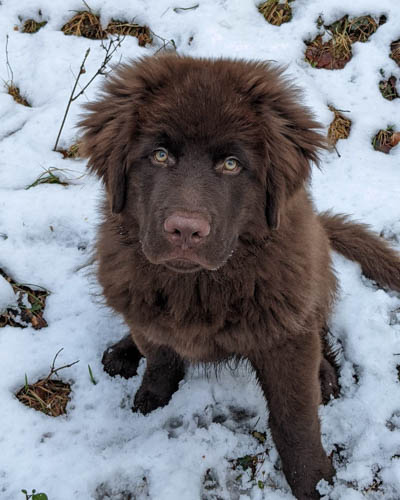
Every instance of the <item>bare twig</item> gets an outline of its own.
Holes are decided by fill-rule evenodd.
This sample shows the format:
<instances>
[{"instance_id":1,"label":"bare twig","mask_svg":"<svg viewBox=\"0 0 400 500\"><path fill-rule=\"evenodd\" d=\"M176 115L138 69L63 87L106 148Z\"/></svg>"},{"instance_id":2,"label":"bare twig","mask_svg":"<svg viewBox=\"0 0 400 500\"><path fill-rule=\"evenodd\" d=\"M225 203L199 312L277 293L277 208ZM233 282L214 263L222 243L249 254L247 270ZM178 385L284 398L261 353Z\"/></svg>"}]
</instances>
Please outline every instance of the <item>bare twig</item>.
<instances>
[{"instance_id":1,"label":"bare twig","mask_svg":"<svg viewBox=\"0 0 400 500\"><path fill-rule=\"evenodd\" d=\"M11 75L11 79L10 77L9 79L12 84L14 79L13 72L9 61L8 48L8 44L9 36L7 33L6 38L6 44L5 48L6 56L6 61L7 71L9 78Z\"/></svg>"},{"instance_id":2,"label":"bare twig","mask_svg":"<svg viewBox=\"0 0 400 500\"><path fill-rule=\"evenodd\" d=\"M92 10L88 4L85 0L82 0L82 1L90 13L92 13Z\"/></svg>"},{"instance_id":3,"label":"bare twig","mask_svg":"<svg viewBox=\"0 0 400 500\"><path fill-rule=\"evenodd\" d=\"M107 66L116 51L121 45L124 39L124 36L121 40L118 36L115 40L113 39L110 40L107 47L104 44L102 40L101 44L102 48L106 51L104 59L99 68L86 85L81 89L79 93L72 97L71 96L71 101L74 101L84 93L85 91L97 76L100 75L106 76L109 72L106 71ZM75 85L74 91L76 87Z\"/></svg>"},{"instance_id":4,"label":"bare twig","mask_svg":"<svg viewBox=\"0 0 400 500\"><path fill-rule=\"evenodd\" d=\"M155 55L159 53L160 51L164 50L169 46L167 45L172 45L175 51L177 51L177 49L175 41L172 39L168 40L158 35L152 31L150 30L152 35L158 38L159 39L163 42L163 46L158 49L154 54Z\"/></svg>"},{"instance_id":5,"label":"bare twig","mask_svg":"<svg viewBox=\"0 0 400 500\"><path fill-rule=\"evenodd\" d=\"M115 52L121 45L125 37L121 37L117 36L116 38L111 38L106 47L102 40L101 46L105 51L105 56L99 68L86 84L75 94L81 75L85 73L85 64L90 52L90 48L88 48L82 62L71 93L57 137L53 150L53 151L57 151L57 147L69 110L72 103L82 95L98 75L106 76L109 72L106 71L107 67Z\"/></svg>"},{"instance_id":6,"label":"bare twig","mask_svg":"<svg viewBox=\"0 0 400 500\"><path fill-rule=\"evenodd\" d=\"M57 137L53 150L53 151L57 151L58 142L66 120L67 115L69 111L71 104L73 100L74 93L78 84L81 75L85 72L84 65L88 56L90 52L90 48L88 48L81 64L79 72L75 81L75 83L70 96L59 131Z\"/></svg>"},{"instance_id":7,"label":"bare twig","mask_svg":"<svg viewBox=\"0 0 400 500\"><path fill-rule=\"evenodd\" d=\"M53 360L52 364L50 368L50 372L46 378L45 380L49 380L51 376L55 374L56 375L58 376L57 372L63 369L71 367L79 362L79 360L69 364L67 364L58 368L55 368L55 363L58 356L61 352L63 349L62 347L56 354Z\"/></svg>"}]
</instances>

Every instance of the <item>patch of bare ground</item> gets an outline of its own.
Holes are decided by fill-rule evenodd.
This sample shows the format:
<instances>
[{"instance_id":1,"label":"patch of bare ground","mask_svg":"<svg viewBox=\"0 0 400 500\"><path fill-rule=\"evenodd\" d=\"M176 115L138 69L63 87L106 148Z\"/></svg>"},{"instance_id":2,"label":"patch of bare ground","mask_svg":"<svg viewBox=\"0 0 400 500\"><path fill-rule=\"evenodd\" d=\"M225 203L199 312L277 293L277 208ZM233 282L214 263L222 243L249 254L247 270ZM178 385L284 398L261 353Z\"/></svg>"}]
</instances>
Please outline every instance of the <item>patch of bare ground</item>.
<instances>
[{"instance_id":1,"label":"patch of bare ground","mask_svg":"<svg viewBox=\"0 0 400 500\"><path fill-rule=\"evenodd\" d=\"M56 368L55 364L57 357L62 350L61 348L56 354L51 365L49 374L44 378L32 384L28 383L27 377L25 374L25 385L17 392L16 396L19 401L27 406L52 417L56 417L66 413L66 407L70 398L71 387L69 383L63 382L57 378L51 378L57 376L59 371L70 367L79 362L78 361Z\"/></svg>"},{"instance_id":2,"label":"patch of bare ground","mask_svg":"<svg viewBox=\"0 0 400 500\"><path fill-rule=\"evenodd\" d=\"M133 22L122 21L118 20L113 20L107 25L106 32L110 34L118 34L122 36L133 36L137 38L139 46L143 47L147 45L147 44L151 44L153 40L151 32L149 27L140 25Z\"/></svg>"},{"instance_id":3,"label":"patch of bare ground","mask_svg":"<svg viewBox=\"0 0 400 500\"><path fill-rule=\"evenodd\" d=\"M36 33L43 27L47 24L47 21L37 21L34 19L29 19L25 21L24 22L21 30L23 33L27 33L32 34Z\"/></svg>"},{"instance_id":4,"label":"patch of bare ground","mask_svg":"<svg viewBox=\"0 0 400 500\"><path fill-rule=\"evenodd\" d=\"M0 328L8 325L14 327L19 327L24 328L31 325L34 329L38 330L42 328L47 327L47 323L43 316L47 297L50 293L43 288L32 285L22 284L18 283L6 274L4 270L0 268L0 275L4 277L11 285L15 293L17 306L6 309L0 316Z\"/></svg>"},{"instance_id":5,"label":"patch of bare ground","mask_svg":"<svg viewBox=\"0 0 400 500\"><path fill-rule=\"evenodd\" d=\"M86 38L99 40L106 39L110 35L133 36L137 38L140 46L144 46L152 43L153 39L151 31L149 27L132 22L121 20L112 20L104 30L101 23L100 17L91 10L77 12L62 28L65 35L72 35L86 37Z\"/></svg>"},{"instance_id":6,"label":"patch of bare ground","mask_svg":"<svg viewBox=\"0 0 400 500\"><path fill-rule=\"evenodd\" d=\"M330 146L333 147L335 146L339 139L347 139L350 133L351 125L351 120L347 118L343 115L343 111L335 109L333 106L329 106L329 108L334 114L334 118L329 127L328 132L328 141Z\"/></svg>"},{"instance_id":7,"label":"patch of bare ground","mask_svg":"<svg viewBox=\"0 0 400 500\"><path fill-rule=\"evenodd\" d=\"M291 21L292 17L292 10L290 5L294 0L268 0L258 5L259 12L263 15L267 22L276 26L279 26L284 23Z\"/></svg>"},{"instance_id":8,"label":"patch of bare ground","mask_svg":"<svg viewBox=\"0 0 400 500\"><path fill-rule=\"evenodd\" d=\"M315 39L311 41L305 42L307 46L305 54L305 58L314 68L335 69L342 69L352 57L352 44L356 42L366 42L373 33L375 33L379 26L387 21L383 15L377 21L369 15L357 17L351 19L346 15L329 25L324 25L323 19L320 17L317 22L318 26L325 29L324 33L317 35Z\"/></svg>"},{"instance_id":9,"label":"patch of bare ground","mask_svg":"<svg viewBox=\"0 0 400 500\"><path fill-rule=\"evenodd\" d=\"M102 27L99 16L91 11L90 10L77 12L61 29L65 35L72 35L85 37L91 39L103 39L107 38L107 33Z\"/></svg>"},{"instance_id":10,"label":"patch of bare ground","mask_svg":"<svg viewBox=\"0 0 400 500\"><path fill-rule=\"evenodd\" d=\"M390 48L391 49L390 56L400 67L400 38L399 40L392 42Z\"/></svg>"},{"instance_id":11,"label":"patch of bare ground","mask_svg":"<svg viewBox=\"0 0 400 500\"><path fill-rule=\"evenodd\" d=\"M395 76L391 75L387 80L381 80L379 83L379 89L383 97L388 100L391 101L399 97L396 86L397 80Z\"/></svg>"},{"instance_id":12,"label":"patch of bare ground","mask_svg":"<svg viewBox=\"0 0 400 500\"><path fill-rule=\"evenodd\" d=\"M372 139L372 144L375 150L388 154L394 146L395 148L400 141L400 132L396 132L392 126L388 126L386 130L381 129Z\"/></svg>"}]
</instances>

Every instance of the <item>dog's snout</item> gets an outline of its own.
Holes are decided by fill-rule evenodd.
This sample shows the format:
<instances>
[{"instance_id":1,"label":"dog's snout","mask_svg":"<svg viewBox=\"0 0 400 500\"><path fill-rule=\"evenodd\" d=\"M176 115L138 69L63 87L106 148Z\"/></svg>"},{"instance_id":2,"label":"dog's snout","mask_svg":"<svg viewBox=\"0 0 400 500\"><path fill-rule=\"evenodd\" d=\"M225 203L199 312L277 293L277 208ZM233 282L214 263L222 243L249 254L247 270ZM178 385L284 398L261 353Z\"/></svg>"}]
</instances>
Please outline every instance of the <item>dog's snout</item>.
<instances>
[{"instance_id":1,"label":"dog's snout","mask_svg":"<svg viewBox=\"0 0 400 500\"><path fill-rule=\"evenodd\" d=\"M171 214L164 222L164 229L167 239L175 245L184 248L190 248L198 245L203 242L210 232L210 224L202 215L191 215Z\"/></svg>"}]
</instances>

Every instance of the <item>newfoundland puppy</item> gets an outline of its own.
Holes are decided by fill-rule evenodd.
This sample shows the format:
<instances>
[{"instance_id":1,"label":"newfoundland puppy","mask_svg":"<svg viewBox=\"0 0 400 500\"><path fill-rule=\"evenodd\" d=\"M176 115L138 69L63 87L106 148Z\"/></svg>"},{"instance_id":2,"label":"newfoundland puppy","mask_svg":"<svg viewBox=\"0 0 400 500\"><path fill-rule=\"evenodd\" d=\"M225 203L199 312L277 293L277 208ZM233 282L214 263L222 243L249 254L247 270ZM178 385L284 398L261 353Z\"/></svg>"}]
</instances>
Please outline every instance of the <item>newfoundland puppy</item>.
<instances>
[{"instance_id":1,"label":"newfoundland puppy","mask_svg":"<svg viewBox=\"0 0 400 500\"><path fill-rule=\"evenodd\" d=\"M88 157L88 168L104 181L106 193L97 247L98 275L108 305L122 314L132 333L104 353L103 364L110 375L134 376L141 355L148 359L142 384L135 396L133 410L146 413L167 404L182 378L186 363L219 362L232 358L249 360L270 408L269 424L288 483L297 499L320 498L315 488L320 479L332 480L334 469L321 444L318 405L338 393L336 373L325 332L337 285L331 265L331 248L360 263L364 274L384 286L400 291L400 258L387 244L361 224L352 223L343 216L316 213L305 186L310 176L310 163L318 163L318 150L325 147L325 141L309 110L300 104L299 91L284 79L281 69L262 62L199 59L163 54L119 67L107 81L99 99L86 106L87 112L82 121L84 154Z\"/></svg>"}]
</instances>

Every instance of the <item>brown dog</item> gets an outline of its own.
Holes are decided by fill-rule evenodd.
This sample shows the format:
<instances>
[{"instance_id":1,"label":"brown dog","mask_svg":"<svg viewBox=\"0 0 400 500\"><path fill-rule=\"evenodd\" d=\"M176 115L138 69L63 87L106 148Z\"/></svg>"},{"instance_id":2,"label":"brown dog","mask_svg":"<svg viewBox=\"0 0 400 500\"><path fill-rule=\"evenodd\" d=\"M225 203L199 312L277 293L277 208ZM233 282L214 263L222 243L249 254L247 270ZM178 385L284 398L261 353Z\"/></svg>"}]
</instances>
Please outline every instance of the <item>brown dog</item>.
<instances>
[{"instance_id":1,"label":"brown dog","mask_svg":"<svg viewBox=\"0 0 400 500\"><path fill-rule=\"evenodd\" d=\"M141 354L148 359L142 385L135 396L134 409L146 413L168 403L184 373L184 361L217 363L232 357L248 359L252 364L269 405L271 430L290 486L298 499L320 498L314 487L322 477L331 481L334 470L321 445L318 406L339 388L323 334L337 286L331 268L330 247L361 263L364 274L384 285L400 291L400 260L394 251L364 226L347 222L343 216L316 215L304 186L310 175L310 162L317 162L317 149L324 147L324 139L316 130L319 126L299 103L298 91L282 79L281 71L263 63L223 60L197 60L171 54L141 60L119 70L105 85L103 97L87 106L88 113L80 125L84 128L83 144L90 168L105 182L107 197L98 243L99 279L109 305L124 316L132 334L105 352L102 363L111 375L133 376Z\"/></svg>"}]
</instances>

